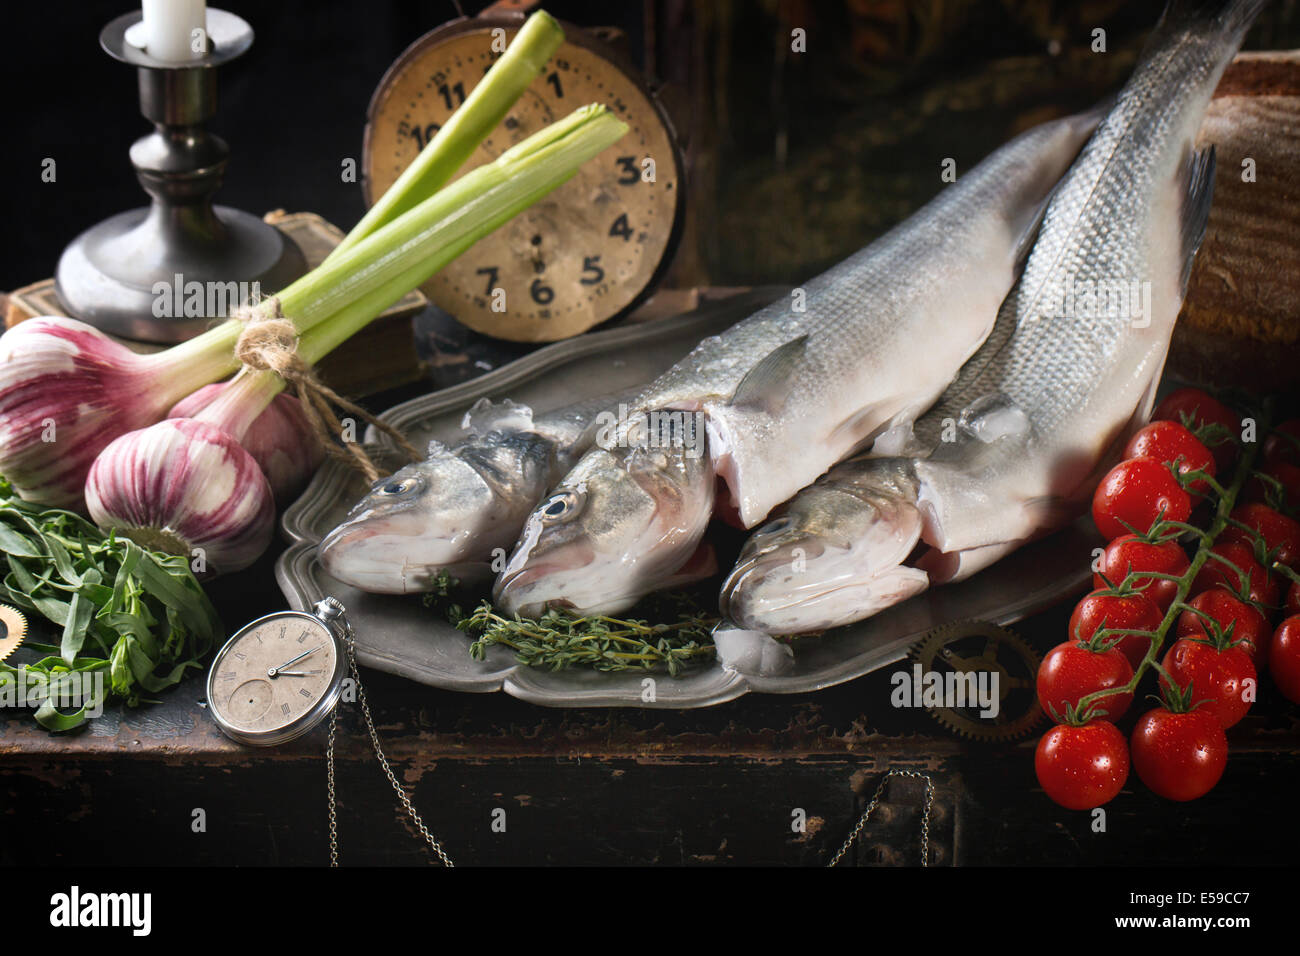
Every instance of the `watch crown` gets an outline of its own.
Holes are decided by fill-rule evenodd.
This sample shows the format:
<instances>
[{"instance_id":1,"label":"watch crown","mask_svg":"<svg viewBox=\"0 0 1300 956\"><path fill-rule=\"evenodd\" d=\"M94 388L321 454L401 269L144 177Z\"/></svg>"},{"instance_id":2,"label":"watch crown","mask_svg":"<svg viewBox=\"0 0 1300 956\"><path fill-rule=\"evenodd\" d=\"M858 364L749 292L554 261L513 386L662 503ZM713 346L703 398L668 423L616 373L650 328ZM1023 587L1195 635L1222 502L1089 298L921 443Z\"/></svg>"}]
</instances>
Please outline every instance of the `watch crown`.
<instances>
[{"instance_id":1,"label":"watch crown","mask_svg":"<svg viewBox=\"0 0 1300 956\"><path fill-rule=\"evenodd\" d=\"M331 596L327 596L317 603L313 609L317 617L326 620L330 620L341 617L345 614L345 609L341 602Z\"/></svg>"}]
</instances>

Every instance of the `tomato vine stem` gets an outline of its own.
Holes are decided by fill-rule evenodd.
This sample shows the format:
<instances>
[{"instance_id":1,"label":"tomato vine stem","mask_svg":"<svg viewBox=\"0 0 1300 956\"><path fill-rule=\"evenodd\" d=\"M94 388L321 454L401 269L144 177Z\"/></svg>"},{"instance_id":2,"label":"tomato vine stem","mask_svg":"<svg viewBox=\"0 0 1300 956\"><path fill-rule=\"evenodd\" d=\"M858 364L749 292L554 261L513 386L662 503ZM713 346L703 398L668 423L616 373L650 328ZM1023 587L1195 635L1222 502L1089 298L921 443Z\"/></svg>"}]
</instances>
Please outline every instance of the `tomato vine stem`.
<instances>
[{"instance_id":1,"label":"tomato vine stem","mask_svg":"<svg viewBox=\"0 0 1300 956\"><path fill-rule=\"evenodd\" d=\"M1231 565L1223 557L1212 554L1211 549L1218 536L1228 527L1232 510L1241 491L1252 474L1260 442L1239 442L1241 454L1232 482L1226 487L1213 483L1215 490L1220 491L1213 518L1206 530L1195 529L1200 539L1197 549L1186 571L1180 577L1149 572L1130 572L1124 580L1153 578L1176 579L1178 583L1176 595L1155 631L1147 632L1151 643L1128 684L1096 691L1081 698L1078 703L1078 712L1082 714L1106 697L1121 694L1133 694L1149 669L1153 666L1162 671L1156 659L1174 622L1188 606L1185 601L1195 579L1211 556ZM1268 427L1260 427L1257 434L1268 434ZM1133 632L1115 630L1117 637ZM1098 634L1108 634L1108 628Z\"/></svg>"}]
</instances>

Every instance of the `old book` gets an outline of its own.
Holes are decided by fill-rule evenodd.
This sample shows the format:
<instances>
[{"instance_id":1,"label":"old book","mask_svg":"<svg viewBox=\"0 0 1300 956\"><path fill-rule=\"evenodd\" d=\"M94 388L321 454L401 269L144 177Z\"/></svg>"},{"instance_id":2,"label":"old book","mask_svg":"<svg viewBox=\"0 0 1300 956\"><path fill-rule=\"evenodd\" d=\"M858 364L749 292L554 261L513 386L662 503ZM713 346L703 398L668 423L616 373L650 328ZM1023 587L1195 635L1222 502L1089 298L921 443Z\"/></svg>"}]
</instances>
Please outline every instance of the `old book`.
<instances>
[{"instance_id":1,"label":"old book","mask_svg":"<svg viewBox=\"0 0 1300 956\"><path fill-rule=\"evenodd\" d=\"M423 378L427 370L417 354L412 328L413 318L428 305L428 299L416 289L379 316L341 348L318 364L318 373L324 382L340 393L357 397L379 393ZM314 213L288 213L274 210L263 218L297 242L310 268L317 266L344 236L340 229ZM37 315L67 315L56 294L54 279L48 278L11 292L5 313L5 326L9 327ZM153 351L161 346L118 339L130 348L140 351Z\"/></svg>"}]
</instances>

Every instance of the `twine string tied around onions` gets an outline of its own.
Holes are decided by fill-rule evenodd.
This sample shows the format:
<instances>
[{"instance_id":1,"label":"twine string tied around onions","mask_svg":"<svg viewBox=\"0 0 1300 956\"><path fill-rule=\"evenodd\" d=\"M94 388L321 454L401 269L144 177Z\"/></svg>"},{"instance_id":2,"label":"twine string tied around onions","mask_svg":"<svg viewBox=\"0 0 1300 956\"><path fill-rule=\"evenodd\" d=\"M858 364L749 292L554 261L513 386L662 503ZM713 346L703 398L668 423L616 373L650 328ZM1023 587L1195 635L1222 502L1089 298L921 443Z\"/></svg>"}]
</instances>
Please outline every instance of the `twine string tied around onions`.
<instances>
[{"instance_id":1,"label":"twine string tied around onions","mask_svg":"<svg viewBox=\"0 0 1300 956\"><path fill-rule=\"evenodd\" d=\"M422 457L400 432L325 385L297 352L298 334L294 324L283 316L278 299L271 298L271 314L247 309L240 317L246 324L235 346L235 355L248 369L273 371L294 389L314 435L332 458L363 473L371 483L382 474L359 442L342 440L343 426L336 410L364 421L386 434L414 462Z\"/></svg>"}]
</instances>

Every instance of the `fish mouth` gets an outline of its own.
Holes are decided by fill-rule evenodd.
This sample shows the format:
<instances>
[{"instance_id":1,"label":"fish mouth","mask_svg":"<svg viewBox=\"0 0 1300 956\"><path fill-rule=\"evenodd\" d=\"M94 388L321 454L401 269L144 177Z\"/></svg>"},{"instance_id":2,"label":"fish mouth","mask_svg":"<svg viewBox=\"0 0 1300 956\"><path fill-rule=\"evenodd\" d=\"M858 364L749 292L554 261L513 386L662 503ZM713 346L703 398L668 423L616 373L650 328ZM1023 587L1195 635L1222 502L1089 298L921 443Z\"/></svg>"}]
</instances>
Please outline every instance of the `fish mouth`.
<instances>
[{"instance_id":1,"label":"fish mouth","mask_svg":"<svg viewBox=\"0 0 1300 956\"><path fill-rule=\"evenodd\" d=\"M548 609L575 611L582 610L568 594L568 582L593 564L595 556L589 547L574 543L558 549L544 560L528 561L526 555L517 565L513 559L499 575L493 587L493 603L506 613L525 618L539 619Z\"/></svg>"},{"instance_id":2,"label":"fish mouth","mask_svg":"<svg viewBox=\"0 0 1300 956\"><path fill-rule=\"evenodd\" d=\"M394 594L424 593L430 588L439 574L444 571L461 580L477 576L474 562L468 560L458 541L436 537L401 534L379 522L345 522L331 531L317 546L318 558L323 569L338 581L371 593Z\"/></svg>"},{"instance_id":3,"label":"fish mouth","mask_svg":"<svg viewBox=\"0 0 1300 956\"><path fill-rule=\"evenodd\" d=\"M864 533L839 541L792 526L760 529L752 543L724 583L720 601L722 613L743 627L775 635L797 634L824 630L861 620L924 591L930 583L926 571L905 564L921 537L921 516L914 506L900 501L888 509L879 511Z\"/></svg>"}]
</instances>

